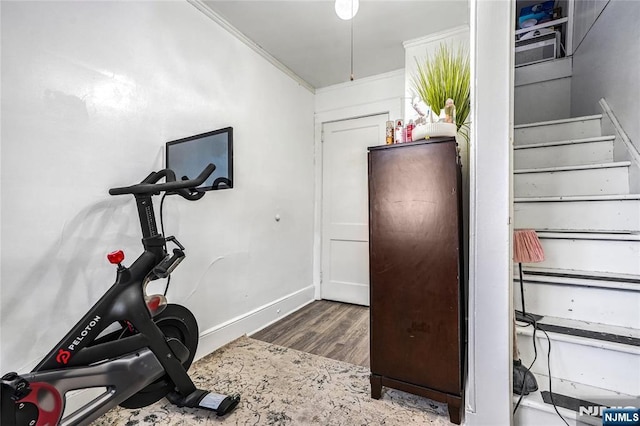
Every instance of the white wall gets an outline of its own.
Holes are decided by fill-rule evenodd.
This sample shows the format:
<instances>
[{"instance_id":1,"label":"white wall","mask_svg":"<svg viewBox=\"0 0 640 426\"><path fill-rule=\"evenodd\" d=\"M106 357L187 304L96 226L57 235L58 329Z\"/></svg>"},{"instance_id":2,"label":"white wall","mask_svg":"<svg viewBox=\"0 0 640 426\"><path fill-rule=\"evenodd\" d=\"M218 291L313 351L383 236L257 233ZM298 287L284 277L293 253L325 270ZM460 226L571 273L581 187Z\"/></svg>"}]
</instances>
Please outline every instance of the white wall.
<instances>
[{"instance_id":1,"label":"white wall","mask_svg":"<svg viewBox=\"0 0 640 426\"><path fill-rule=\"evenodd\" d=\"M210 337L206 351L256 326L234 323L248 313L261 314L261 325L277 317L279 310L260 309L282 299L295 301L296 307L312 299L313 184L314 126L314 96L186 2L2 2L2 105L1 154L2 246L0 371L28 369L48 351L113 282L115 271L103 255L115 249L125 249L128 265L141 252L139 226L132 196L111 197L106 193L109 187L132 184L161 167L163 142L229 125L235 128L235 189L209 193L197 204L171 196L164 202L167 233L176 235L187 248L187 258L175 272L169 292L170 301L187 305L198 318L201 333ZM221 324L229 327L222 340L211 337Z\"/></svg>"},{"instance_id":2,"label":"white wall","mask_svg":"<svg viewBox=\"0 0 640 426\"><path fill-rule=\"evenodd\" d=\"M637 2L624 0L610 0L574 53L571 108L573 116L600 113L599 98L605 98L635 147L640 149L640 122L638 118L640 113L640 59L640 27L636 24L640 18L640 9Z\"/></svg>"},{"instance_id":3,"label":"white wall","mask_svg":"<svg viewBox=\"0 0 640 426\"><path fill-rule=\"evenodd\" d=\"M573 27L573 43L575 47L578 47L583 40L598 17L610 0L594 0L588 1L574 0Z\"/></svg>"},{"instance_id":4,"label":"white wall","mask_svg":"<svg viewBox=\"0 0 640 426\"><path fill-rule=\"evenodd\" d=\"M402 68L394 71L321 88L316 90L315 106L316 122L331 121L380 112L392 108L393 112L398 114L404 85L404 77L405 73Z\"/></svg>"},{"instance_id":5,"label":"white wall","mask_svg":"<svg viewBox=\"0 0 640 426\"><path fill-rule=\"evenodd\" d=\"M523 66L515 69L514 114L514 124L521 124L569 118L571 114L571 91L572 57L565 58Z\"/></svg>"}]
</instances>

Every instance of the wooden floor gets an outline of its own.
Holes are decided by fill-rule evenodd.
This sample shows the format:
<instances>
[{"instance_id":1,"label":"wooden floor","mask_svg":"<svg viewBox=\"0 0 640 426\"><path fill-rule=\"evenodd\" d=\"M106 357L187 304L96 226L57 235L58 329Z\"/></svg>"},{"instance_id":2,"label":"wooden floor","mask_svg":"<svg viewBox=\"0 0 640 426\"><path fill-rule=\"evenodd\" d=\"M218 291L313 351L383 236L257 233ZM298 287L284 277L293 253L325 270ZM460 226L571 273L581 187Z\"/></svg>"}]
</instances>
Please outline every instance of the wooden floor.
<instances>
[{"instance_id":1,"label":"wooden floor","mask_svg":"<svg viewBox=\"0 0 640 426\"><path fill-rule=\"evenodd\" d=\"M369 368L369 307L367 307L323 300L313 302L300 310L288 316L251 336L255 339L338 360Z\"/></svg>"}]
</instances>

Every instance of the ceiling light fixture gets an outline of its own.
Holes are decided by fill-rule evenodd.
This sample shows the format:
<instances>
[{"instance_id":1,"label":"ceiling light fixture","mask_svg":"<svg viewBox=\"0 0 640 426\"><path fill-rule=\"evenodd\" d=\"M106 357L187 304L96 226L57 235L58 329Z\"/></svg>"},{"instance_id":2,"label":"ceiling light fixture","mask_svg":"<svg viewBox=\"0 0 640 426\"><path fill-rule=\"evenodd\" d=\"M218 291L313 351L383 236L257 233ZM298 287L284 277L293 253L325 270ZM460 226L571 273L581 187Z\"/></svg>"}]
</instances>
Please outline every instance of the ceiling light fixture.
<instances>
[{"instance_id":1,"label":"ceiling light fixture","mask_svg":"<svg viewBox=\"0 0 640 426\"><path fill-rule=\"evenodd\" d=\"M335 11L339 18L345 20L349 20L353 18L357 14L359 7L359 0L335 0Z\"/></svg>"}]
</instances>

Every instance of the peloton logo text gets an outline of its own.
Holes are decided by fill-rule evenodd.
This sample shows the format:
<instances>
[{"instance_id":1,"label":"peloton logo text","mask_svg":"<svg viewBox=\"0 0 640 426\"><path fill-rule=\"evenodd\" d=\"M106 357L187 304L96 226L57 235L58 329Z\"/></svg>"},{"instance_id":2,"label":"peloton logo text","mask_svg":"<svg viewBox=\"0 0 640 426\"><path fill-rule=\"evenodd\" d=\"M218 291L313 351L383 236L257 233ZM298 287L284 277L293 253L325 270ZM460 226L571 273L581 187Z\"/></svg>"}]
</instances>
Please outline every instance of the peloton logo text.
<instances>
[{"instance_id":1,"label":"peloton logo text","mask_svg":"<svg viewBox=\"0 0 640 426\"><path fill-rule=\"evenodd\" d=\"M85 328L85 329L81 331L79 336L76 337L73 341L68 347L68 351L74 351L75 349L80 343L89 333L97 324L101 319L101 317L96 315Z\"/></svg>"}]
</instances>

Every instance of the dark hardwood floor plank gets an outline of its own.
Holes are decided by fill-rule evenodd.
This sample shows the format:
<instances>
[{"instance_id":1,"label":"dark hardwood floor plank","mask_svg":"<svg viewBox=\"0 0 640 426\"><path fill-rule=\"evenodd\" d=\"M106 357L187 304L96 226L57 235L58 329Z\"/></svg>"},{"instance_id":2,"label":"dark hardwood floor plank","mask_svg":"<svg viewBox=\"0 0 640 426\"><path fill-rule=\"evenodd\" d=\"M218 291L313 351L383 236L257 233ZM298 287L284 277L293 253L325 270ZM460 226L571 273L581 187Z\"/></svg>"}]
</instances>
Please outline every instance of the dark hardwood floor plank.
<instances>
[{"instance_id":1,"label":"dark hardwood floor plank","mask_svg":"<svg viewBox=\"0 0 640 426\"><path fill-rule=\"evenodd\" d=\"M369 307L360 306L323 300L312 302L312 303L251 336L256 339L302 351L358 365L369 367Z\"/></svg>"}]
</instances>

